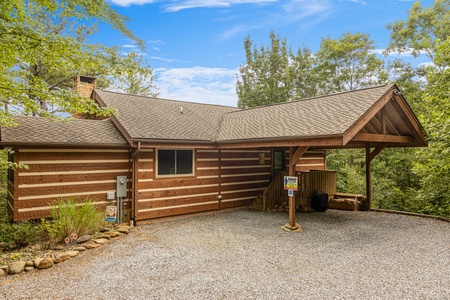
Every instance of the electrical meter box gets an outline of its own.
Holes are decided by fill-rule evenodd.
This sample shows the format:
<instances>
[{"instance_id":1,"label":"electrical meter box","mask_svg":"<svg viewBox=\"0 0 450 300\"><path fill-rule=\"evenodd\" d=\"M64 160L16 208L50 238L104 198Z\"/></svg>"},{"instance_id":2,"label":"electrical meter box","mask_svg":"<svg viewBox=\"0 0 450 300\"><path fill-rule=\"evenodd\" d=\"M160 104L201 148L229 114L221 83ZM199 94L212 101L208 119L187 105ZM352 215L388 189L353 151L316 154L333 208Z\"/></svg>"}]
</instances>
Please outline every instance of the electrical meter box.
<instances>
[{"instance_id":1,"label":"electrical meter box","mask_svg":"<svg viewBox=\"0 0 450 300\"><path fill-rule=\"evenodd\" d=\"M127 197L127 177L125 176L117 176L116 181L116 195L118 198L121 197Z\"/></svg>"}]
</instances>

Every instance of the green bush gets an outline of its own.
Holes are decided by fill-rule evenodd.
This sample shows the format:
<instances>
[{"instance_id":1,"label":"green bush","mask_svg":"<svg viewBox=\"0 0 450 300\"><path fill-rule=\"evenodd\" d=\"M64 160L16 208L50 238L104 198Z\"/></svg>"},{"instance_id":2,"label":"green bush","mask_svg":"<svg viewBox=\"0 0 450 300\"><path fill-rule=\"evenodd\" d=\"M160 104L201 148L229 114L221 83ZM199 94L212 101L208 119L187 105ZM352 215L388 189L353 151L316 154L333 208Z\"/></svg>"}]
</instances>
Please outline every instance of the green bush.
<instances>
[{"instance_id":1,"label":"green bush","mask_svg":"<svg viewBox=\"0 0 450 300\"><path fill-rule=\"evenodd\" d=\"M103 221L103 213L98 210L92 199L85 199L80 204L75 196L71 198L57 200L53 206L51 214L53 219L52 224L53 235L54 235L56 239L63 240L73 234L75 234L79 236L95 232L101 225Z\"/></svg>"},{"instance_id":2,"label":"green bush","mask_svg":"<svg viewBox=\"0 0 450 300\"><path fill-rule=\"evenodd\" d=\"M21 222L15 223L10 224L9 222L5 223L0 223L0 243L2 250L10 250L27 246L38 241L37 227L35 223L30 221L25 221Z\"/></svg>"}]
</instances>

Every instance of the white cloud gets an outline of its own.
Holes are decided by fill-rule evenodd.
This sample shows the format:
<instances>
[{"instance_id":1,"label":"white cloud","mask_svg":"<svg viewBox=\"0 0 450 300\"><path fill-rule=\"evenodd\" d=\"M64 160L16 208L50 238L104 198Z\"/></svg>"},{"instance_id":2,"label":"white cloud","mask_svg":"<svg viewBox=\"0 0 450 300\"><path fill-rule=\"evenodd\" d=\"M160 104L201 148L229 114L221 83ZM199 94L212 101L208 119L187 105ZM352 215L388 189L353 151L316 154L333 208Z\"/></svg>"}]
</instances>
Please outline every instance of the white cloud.
<instances>
[{"instance_id":1,"label":"white cloud","mask_svg":"<svg viewBox=\"0 0 450 300\"><path fill-rule=\"evenodd\" d=\"M126 44L127 45L122 45L123 48L137 48L137 46L136 45Z\"/></svg>"},{"instance_id":2,"label":"white cloud","mask_svg":"<svg viewBox=\"0 0 450 300\"><path fill-rule=\"evenodd\" d=\"M166 44L162 41L160 40L148 40L147 43L155 45L161 45L159 46L164 45Z\"/></svg>"},{"instance_id":3,"label":"white cloud","mask_svg":"<svg viewBox=\"0 0 450 300\"><path fill-rule=\"evenodd\" d=\"M154 69L155 73L157 77L156 84L159 87L160 97L163 98L203 103L231 106L237 106L237 96L235 91L236 81L235 76L238 72L238 69L210 68L197 66L190 68Z\"/></svg>"},{"instance_id":4,"label":"white cloud","mask_svg":"<svg viewBox=\"0 0 450 300\"><path fill-rule=\"evenodd\" d=\"M278 0L178 0L164 6L165 11L174 12L186 9L202 7L206 7L210 8L215 7L229 7L234 5L247 4L263 4L275 2L278 2Z\"/></svg>"},{"instance_id":5,"label":"white cloud","mask_svg":"<svg viewBox=\"0 0 450 300\"><path fill-rule=\"evenodd\" d=\"M157 0L156 1L154 0L109 0L110 3L120 6L124 6L124 7L132 5L140 5L152 3L157 2Z\"/></svg>"},{"instance_id":6,"label":"white cloud","mask_svg":"<svg viewBox=\"0 0 450 300\"><path fill-rule=\"evenodd\" d=\"M163 9L168 12L176 12L181 10L202 7L206 7L210 8L215 7L229 7L233 5L246 4L262 4L274 2L278 2L278 0L175 0L170 2L172 3L167 4L163 4ZM140 5L159 2L167 2L160 0L108 0L113 4L120 6Z\"/></svg>"},{"instance_id":7,"label":"white cloud","mask_svg":"<svg viewBox=\"0 0 450 300\"><path fill-rule=\"evenodd\" d=\"M410 49L406 50L406 49L401 52L397 51L391 51L386 55L391 56L395 56L408 57L412 57L413 55L413 49ZM385 55L384 51L387 49L375 49L370 51L372 53L373 53L385 56L383 55ZM419 51L420 55L426 55L429 54L425 51Z\"/></svg>"},{"instance_id":8,"label":"white cloud","mask_svg":"<svg viewBox=\"0 0 450 300\"><path fill-rule=\"evenodd\" d=\"M259 15L259 20L251 20L251 23L236 24L232 27L221 34L221 40L227 40L243 32L247 33L252 30L260 28L272 28L295 23L300 24L299 27L304 28L309 27L320 22L324 19L328 17L333 6L332 0L318 0L314 1L306 0L291 0L289 1L285 1L279 6L274 6L272 10L270 10L269 14L263 14Z\"/></svg>"},{"instance_id":9,"label":"white cloud","mask_svg":"<svg viewBox=\"0 0 450 300\"><path fill-rule=\"evenodd\" d=\"M156 56L152 56L148 58L150 58L150 59L162 61L168 63L182 63L183 61L177 59L173 59L167 58Z\"/></svg>"}]
</instances>

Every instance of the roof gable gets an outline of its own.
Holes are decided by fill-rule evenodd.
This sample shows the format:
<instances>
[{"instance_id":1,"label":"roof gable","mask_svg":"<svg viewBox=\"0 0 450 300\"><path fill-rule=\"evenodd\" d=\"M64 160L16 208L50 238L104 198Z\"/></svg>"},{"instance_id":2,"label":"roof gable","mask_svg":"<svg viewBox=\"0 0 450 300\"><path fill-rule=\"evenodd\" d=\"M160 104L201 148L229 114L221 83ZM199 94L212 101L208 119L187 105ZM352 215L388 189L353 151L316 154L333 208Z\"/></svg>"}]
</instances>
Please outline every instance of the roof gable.
<instances>
[{"instance_id":1,"label":"roof gable","mask_svg":"<svg viewBox=\"0 0 450 300\"><path fill-rule=\"evenodd\" d=\"M217 139L219 141L258 139L264 139L277 137L282 138L306 138L342 135L364 115L377 101L391 89L393 85L385 85L376 87L311 98L303 100L245 110L228 114L224 116Z\"/></svg>"}]
</instances>

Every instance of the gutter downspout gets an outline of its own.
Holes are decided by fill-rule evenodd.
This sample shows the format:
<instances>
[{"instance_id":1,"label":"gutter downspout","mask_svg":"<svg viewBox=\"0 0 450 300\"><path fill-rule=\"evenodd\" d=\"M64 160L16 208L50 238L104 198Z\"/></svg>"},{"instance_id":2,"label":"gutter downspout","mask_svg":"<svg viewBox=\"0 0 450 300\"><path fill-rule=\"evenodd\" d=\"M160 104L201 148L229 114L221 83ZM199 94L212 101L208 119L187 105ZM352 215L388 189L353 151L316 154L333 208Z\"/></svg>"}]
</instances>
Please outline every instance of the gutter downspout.
<instances>
[{"instance_id":1,"label":"gutter downspout","mask_svg":"<svg viewBox=\"0 0 450 300\"><path fill-rule=\"evenodd\" d=\"M131 206L132 204L131 211L131 215L130 226L132 227L134 226L135 214L135 184L136 186L135 179L136 181L135 170L136 159L135 157L139 154L141 146L141 142L138 142L138 144L137 148L133 151L131 155L132 159L132 188L131 186L132 197Z\"/></svg>"}]
</instances>

